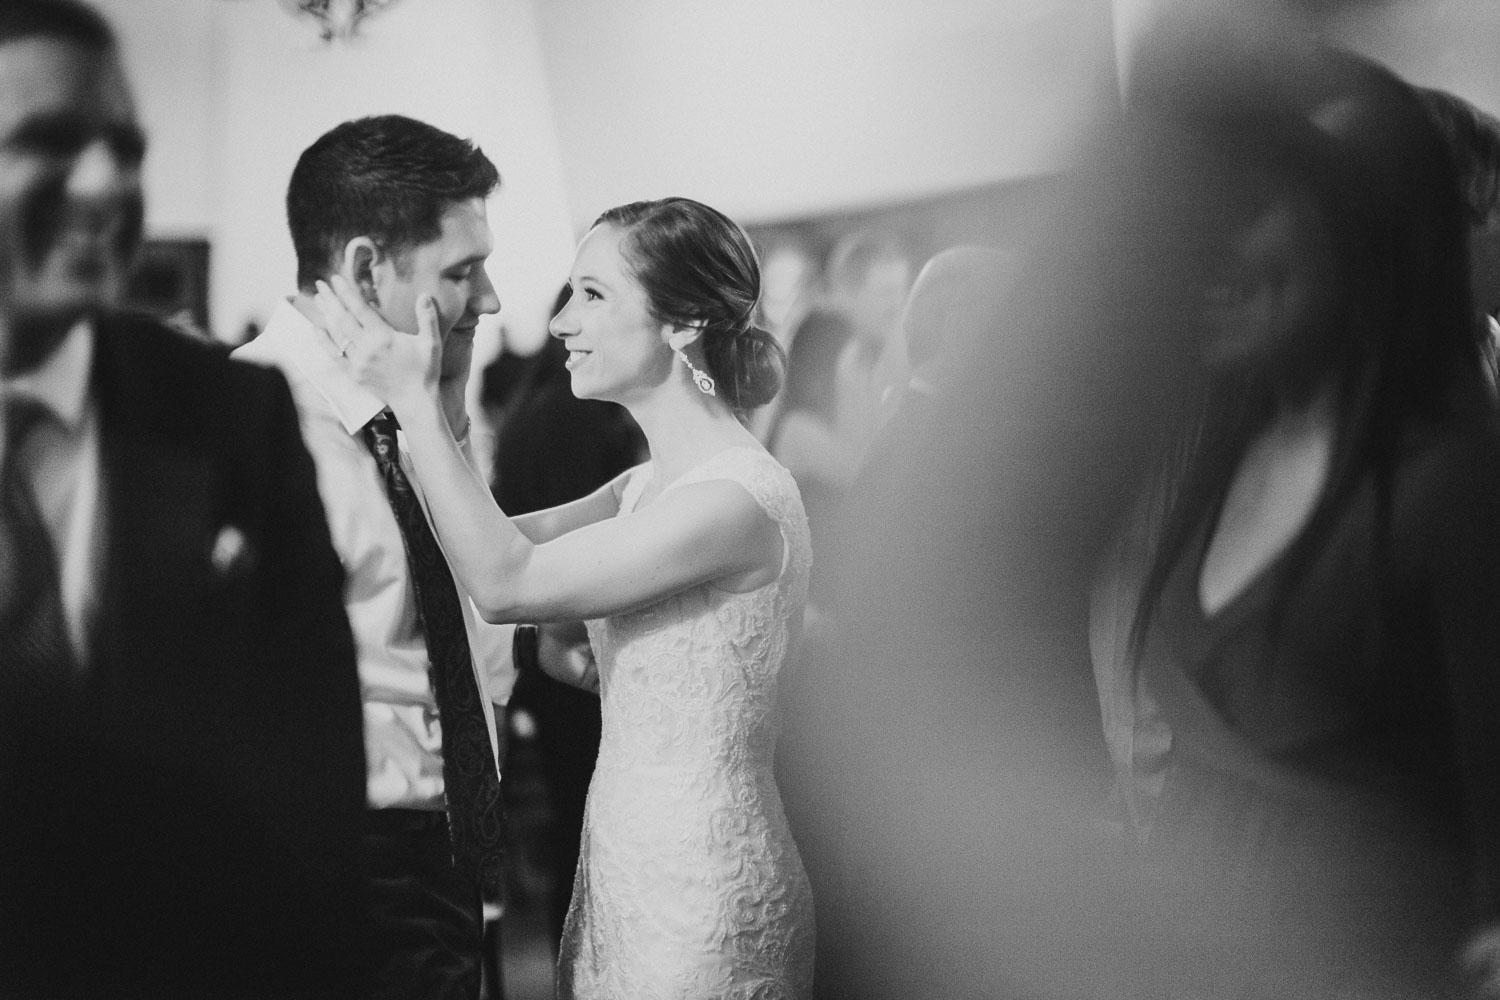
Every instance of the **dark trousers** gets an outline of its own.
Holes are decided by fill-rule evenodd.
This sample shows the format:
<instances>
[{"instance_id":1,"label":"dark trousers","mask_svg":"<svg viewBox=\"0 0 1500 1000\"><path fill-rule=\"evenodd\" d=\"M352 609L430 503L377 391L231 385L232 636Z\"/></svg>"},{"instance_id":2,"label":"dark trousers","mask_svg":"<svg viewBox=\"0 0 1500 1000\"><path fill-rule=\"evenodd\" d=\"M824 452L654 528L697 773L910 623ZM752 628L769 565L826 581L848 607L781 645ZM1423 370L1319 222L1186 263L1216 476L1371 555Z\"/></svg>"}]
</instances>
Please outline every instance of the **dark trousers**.
<instances>
[{"instance_id":1,"label":"dark trousers","mask_svg":"<svg viewBox=\"0 0 1500 1000\"><path fill-rule=\"evenodd\" d=\"M364 841L370 898L370 938L373 949L370 1000L476 1000L480 996L482 963L485 950L482 900L476 880L453 869L445 814L439 811L370 809Z\"/></svg>"}]
</instances>

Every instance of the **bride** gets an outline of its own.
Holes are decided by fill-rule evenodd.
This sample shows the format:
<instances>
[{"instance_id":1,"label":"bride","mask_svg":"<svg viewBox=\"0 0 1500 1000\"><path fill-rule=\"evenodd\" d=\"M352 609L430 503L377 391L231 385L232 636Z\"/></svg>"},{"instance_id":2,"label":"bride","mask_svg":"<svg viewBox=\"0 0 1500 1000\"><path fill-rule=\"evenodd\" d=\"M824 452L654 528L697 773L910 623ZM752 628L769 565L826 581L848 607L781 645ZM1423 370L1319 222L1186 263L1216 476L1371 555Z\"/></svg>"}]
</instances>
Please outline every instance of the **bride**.
<instances>
[{"instance_id":1,"label":"bride","mask_svg":"<svg viewBox=\"0 0 1500 1000\"><path fill-rule=\"evenodd\" d=\"M423 298L420 334L395 333L340 277L318 292L332 334L351 342L350 370L396 413L444 552L486 619L495 622L587 620L602 701L603 738L588 800L580 859L559 959L559 996L566 998L805 998L811 994L814 923L810 888L772 777L777 677L800 628L812 554L797 486L740 422L743 413L770 400L780 386L783 358L771 336L751 324L760 289L759 265L744 230L716 210L686 198L623 205L600 216L579 246L570 279L571 297L549 327L566 345L574 395L621 402L644 430L652 458L588 497L564 506L508 520L463 459L436 398L441 354L434 304Z\"/></svg>"}]
</instances>

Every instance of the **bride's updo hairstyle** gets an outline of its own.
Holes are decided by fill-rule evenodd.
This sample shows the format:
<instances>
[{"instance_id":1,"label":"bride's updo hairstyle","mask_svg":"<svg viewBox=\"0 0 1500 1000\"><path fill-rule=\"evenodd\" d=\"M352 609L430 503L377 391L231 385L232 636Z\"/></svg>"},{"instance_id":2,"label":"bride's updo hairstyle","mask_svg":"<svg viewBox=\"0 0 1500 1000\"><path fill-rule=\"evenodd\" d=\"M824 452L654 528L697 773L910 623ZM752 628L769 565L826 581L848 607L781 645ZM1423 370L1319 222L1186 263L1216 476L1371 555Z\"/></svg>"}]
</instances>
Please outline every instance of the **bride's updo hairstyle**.
<instances>
[{"instance_id":1,"label":"bride's updo hairstyle","mask_svg":"<svg viewBox=\"0 0 1500 1000\"><path fill-rule=\"evenodd\" d=\"M684 197L630 203L604 212L594 224L611 224L626 233L620 245L629 268L644 290L654 317L661 322L683 325L702 323L703 329L699 339L708 373L714 378L720 395L737 411L744 412L768 403L782 387L786 357L778 342L755 322L760 290L760 266L749 238L740 226L715 209Z\"/></svg>"}]
</instances>

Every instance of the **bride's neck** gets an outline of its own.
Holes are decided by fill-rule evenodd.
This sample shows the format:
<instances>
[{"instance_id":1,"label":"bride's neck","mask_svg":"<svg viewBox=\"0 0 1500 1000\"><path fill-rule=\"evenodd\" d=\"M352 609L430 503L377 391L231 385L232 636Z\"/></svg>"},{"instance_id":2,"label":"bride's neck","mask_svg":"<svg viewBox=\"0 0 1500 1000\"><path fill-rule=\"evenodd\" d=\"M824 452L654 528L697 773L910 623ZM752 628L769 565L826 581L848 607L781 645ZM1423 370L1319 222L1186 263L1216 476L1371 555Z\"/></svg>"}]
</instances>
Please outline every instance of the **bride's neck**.
<instances>
[{"instance_id":1,"label":"bride's neck","mask_svg":"<svg viewBox=\"0 0 1500 1000\"><path fill-rule=\"evenodd\" d=\"M670 477L686 471L706 458L728 447L755 442L754 438L726 407L710 401L689 398L680 400L669 399L627 408L645 436L653 463L661 474Z\"/></svg>"}]
</instances>

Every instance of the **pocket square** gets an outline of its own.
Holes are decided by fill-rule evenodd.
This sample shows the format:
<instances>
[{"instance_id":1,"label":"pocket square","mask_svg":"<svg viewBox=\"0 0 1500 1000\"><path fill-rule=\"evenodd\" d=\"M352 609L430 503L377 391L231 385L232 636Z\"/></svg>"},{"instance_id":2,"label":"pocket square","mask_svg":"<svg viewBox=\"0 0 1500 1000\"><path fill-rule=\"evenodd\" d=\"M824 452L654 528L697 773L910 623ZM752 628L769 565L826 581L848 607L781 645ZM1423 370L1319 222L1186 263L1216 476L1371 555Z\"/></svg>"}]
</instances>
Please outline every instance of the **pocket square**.
<instances>
[{"instance_id":1,"label":"pocket square","mask_svg":"<svg viewBox=\"0 0 1500 1000\"><path fill-rule=\"evenodd\" d=\"M248 572L254 561L254 553L246 534L235 525L230 524L222 526L216 536L210 551L210 562L217 576L224 578L241 575Z\"/></svg>"}]
</instances>

